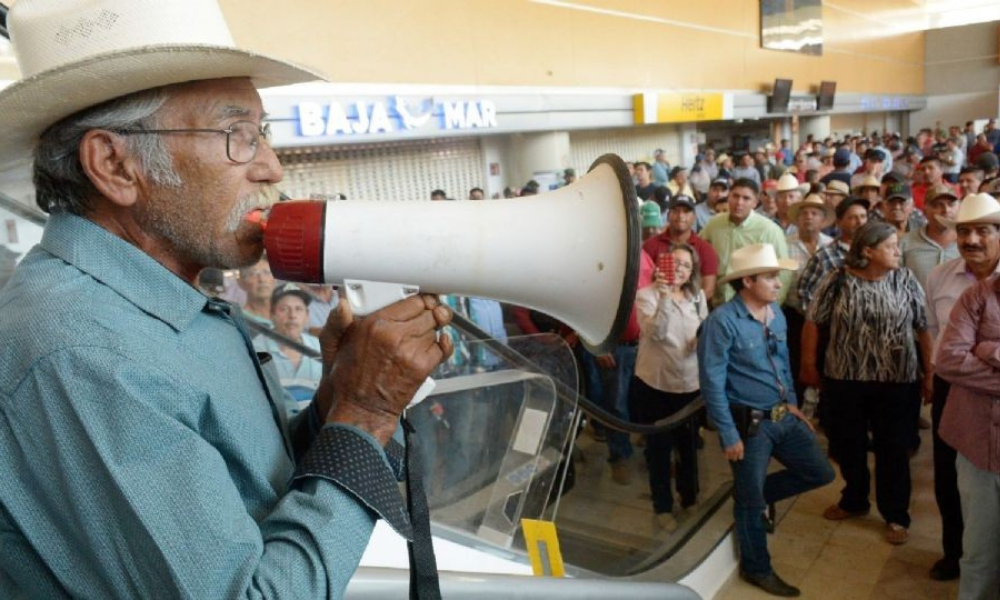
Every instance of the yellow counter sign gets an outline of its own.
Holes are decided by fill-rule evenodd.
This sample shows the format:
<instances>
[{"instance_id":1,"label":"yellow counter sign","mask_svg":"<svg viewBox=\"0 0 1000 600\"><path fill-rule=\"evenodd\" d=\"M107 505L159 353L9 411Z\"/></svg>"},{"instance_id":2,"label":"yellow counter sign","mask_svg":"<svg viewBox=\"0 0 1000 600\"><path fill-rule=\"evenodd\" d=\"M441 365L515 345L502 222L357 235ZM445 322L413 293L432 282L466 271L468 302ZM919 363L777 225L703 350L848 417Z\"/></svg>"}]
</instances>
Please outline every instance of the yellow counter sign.
<instances>
[{"instance_id":1,"label":"yellow counter sign","mask_svg":"<svg viewBox=\"0 0 1000 600\"><path fill-rule=\"evenodd\" d=\"M732 119L732 95L725 93L664 93L648 92L634 95L634 119L636 124L671 123L724 120Z\"/></svg>"}]
</instances>

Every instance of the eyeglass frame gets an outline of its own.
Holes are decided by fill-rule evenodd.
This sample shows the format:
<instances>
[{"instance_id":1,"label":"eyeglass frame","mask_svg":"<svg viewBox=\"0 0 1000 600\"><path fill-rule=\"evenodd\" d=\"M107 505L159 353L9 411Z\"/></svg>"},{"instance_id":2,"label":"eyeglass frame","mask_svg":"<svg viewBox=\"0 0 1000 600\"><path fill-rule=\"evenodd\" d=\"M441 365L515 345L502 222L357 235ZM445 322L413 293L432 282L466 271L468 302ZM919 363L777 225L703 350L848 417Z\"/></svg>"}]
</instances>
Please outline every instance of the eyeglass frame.
<instances>
[{"instance_id":1,"label":"eyeglass frame","mask_svg":"<svg viewBox=\"0 0 1000 600\"><path fill-rule=\"evenodd\" d=\"M229 160L238 164L247 164L255 160L260 148L260 140L270 143L270 123L263 123L259 125L251 121L241 120L231 124L228 129L193 128L177 129L110 129L108 130L121 135L146 134L195 133L226 133L226 155ZM232 134L237 132L232 128L243 123L250 124L257 133L256 144L253 148L253 154L248 160L242 161L233 159L230 146Z\"/></svg>"}]
</instances>

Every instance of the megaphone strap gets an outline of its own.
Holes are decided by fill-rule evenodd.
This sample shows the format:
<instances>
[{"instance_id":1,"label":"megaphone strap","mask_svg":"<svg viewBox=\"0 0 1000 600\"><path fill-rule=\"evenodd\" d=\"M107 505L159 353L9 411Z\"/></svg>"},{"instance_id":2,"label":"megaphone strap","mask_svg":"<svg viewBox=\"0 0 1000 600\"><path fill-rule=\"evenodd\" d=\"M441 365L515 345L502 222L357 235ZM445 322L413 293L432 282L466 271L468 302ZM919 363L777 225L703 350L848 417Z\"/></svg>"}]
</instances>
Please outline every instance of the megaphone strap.
<instances>
[{"instance_id":1,"label":"megaphone strap","mask_svg":"<svg viewBox=\"0 0 1000 600\"><path fill-rule=\"evenodd\" d=\"M406 458L406 474L407 506L413 531L413 541L407 543L410 567L410 600L441 600L441 595L436 560L432 543L429 514L424 487L423 467L415 430L405 416L402 420Z\"/></svg>"}]
</instances>

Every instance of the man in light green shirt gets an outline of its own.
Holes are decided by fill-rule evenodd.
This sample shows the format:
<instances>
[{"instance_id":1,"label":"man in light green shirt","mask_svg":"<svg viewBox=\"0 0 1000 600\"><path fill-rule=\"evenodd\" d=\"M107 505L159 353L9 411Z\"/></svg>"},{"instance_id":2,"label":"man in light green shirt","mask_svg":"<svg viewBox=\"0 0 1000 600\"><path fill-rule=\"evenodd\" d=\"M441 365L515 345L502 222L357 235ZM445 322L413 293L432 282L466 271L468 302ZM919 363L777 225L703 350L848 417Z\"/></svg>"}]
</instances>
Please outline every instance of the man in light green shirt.
<instances>
[{"instance_id":1,"label":"man in light green shirt","mask_svg":"<svg viewBox=\"0 0 1000 600\"><path fill-rule=\"evenodd\" d=\"M728 196L729 212L716 215L710 220L701 233L701 237L712 245L719 257L719 274L728 274L730 257L733 251L745 246L757 243L767 243L773 246L779 258L788 258L788 251L785 236L779 226L769 219L755 212L759 190L757 183L750 179L742 178L735 181ZM730 286L718 286L712 300L713 306L719 306L732 298L733 292ZM779 304L784 302L789 286L791 277L789 272L782 272L781 279L782 286L779 296Z\"/></svg>"}]
</instances>

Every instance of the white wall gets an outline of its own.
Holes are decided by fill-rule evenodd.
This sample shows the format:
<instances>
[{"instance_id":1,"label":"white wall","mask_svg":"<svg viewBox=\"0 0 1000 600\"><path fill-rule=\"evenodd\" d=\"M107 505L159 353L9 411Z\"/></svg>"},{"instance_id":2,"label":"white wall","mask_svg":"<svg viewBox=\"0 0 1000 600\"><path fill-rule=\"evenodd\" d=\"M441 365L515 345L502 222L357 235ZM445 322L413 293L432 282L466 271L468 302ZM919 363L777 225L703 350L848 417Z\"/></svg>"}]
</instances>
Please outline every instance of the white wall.
<instances>
[{"instance_id":1,"label":"white wall","mask_svg":"<svg viewBox=\"0 0 1000 600\"><path fill-rule=\"evenodd\" d=\"M963 125L966 121L997 117L1000 112L1000 61L998 57L998 45L1000 34L1000 20L956 27L926 31L925 40L925 85L927 96L927 108L910 114L910 130L915 131L922 127L934 127L938 121L942 126Z\"/></svg>"}]
</instances>

